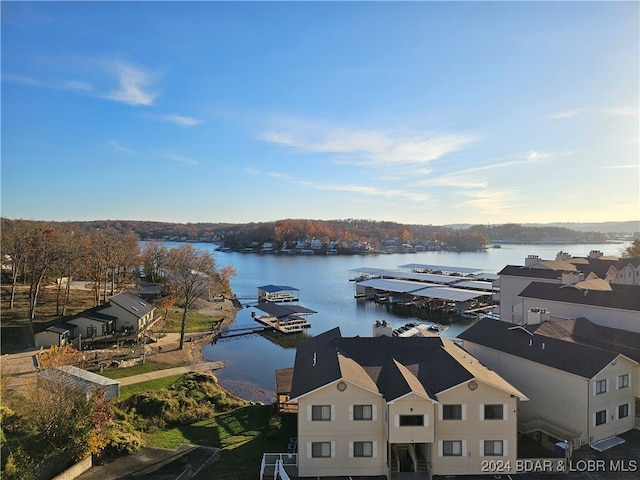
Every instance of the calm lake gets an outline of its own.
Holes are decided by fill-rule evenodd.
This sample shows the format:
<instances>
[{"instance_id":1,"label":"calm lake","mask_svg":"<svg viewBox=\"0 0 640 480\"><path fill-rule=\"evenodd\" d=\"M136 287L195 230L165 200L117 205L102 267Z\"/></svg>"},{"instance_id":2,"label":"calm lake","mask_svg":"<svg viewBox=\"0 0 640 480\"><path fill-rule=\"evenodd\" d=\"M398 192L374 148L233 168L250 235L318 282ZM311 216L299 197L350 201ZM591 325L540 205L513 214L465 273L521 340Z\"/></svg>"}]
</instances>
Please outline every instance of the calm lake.
<instances>
[{"instance_id":1,"label":"calm lake","mask_svg":"<svg viewBox=\"0 0 640 480\"><path fill-rule=\"evenodd\" d=\"M600 250L606 255L618 256L630 244L544 245L504 245L500 248L491 248L484 252L424 252L409 254L338 256L284 256L217 252L214 245L194 243L194 247L210 251L219 268L231 264L238 274L231 281L232 290L242 301L244 308L239 312L230 328L259 325L251 316L252 311L259 315L263 312L246 305L255 305L257 298L257 287L270 284L291 286L299 289L300 305L318 312L307 318L313 326L304 333L285 337L287 345L276 343L276 339L267 335L257 334L224 340L204 347L203 354L206 360L224 360L228 366L216 373L222 384L231 391L249 400L269 402L275 400L275 383L274 370L293 366L296 344L303 340L305 335L316 335L339 325L343 336L370 336L375 320L385 320L395 327L421 319L391 310L387 306L354 298L355 289L354 282L349 281L349 270L365 267L393 269L411 263L474 268L490 273L498 273L506 264L523 265L526 255L537 255L544 259L554 259L557 252L564 251L574 256L587 256L591 250ZM470 325L471 320L455 319L442 335L452 338ZM167 243L170 248L181 244Z\"/></svg>"}]
</instances>

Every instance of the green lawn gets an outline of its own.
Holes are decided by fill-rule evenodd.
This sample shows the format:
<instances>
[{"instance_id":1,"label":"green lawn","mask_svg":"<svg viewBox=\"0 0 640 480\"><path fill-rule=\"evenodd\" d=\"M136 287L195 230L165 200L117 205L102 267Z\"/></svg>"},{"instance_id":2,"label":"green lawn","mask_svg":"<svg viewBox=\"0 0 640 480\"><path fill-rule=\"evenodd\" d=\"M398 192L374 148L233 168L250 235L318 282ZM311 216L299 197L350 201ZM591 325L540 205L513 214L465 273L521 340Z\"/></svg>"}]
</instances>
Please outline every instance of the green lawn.
<instances>
[{"instance_id":1,"label":"green lawn","mask_svg":"<svg viewBox=\"0 0 640 480\"><path fill-rule=\"evenodd\" d=\"M217 480L258 479L263 452L286 452L290 438L296 435L295 416L284 417L280 428L269 431L269 421L274 407L269 405L251 405L238 408L230 412L220 413L208 419L189 425L179 426L154 433L149 436L149 446L160 448L176 448L183 444L198 444L222 449L219 460L202 470L193 480L209 480L213 478Z\"/></svg>"},{"instance_id":2,"label":"green lawn","mask_svg":"<svg viewBox=\"0 0 640 480\"><path fill-rule=\"evenodd\" d=\"M124 400L137 393L141 393L151 391L159 391L167 388L180 378L183 374L176 374L178 375L173 375L154 380L123 386L120 389L120 393L119 400Z\"/></svg>"},{"instance_id":3,"label":"green lawn","mask_svg":"<svg viewBox=\"0 0 640 480\"><path fill-rule=\"evenodd\" d=\"M209 315L192 312L188 312L186 324L188 332L210 332L215 325L222 319L219 316ZM173 310L167 311L167 317L164 325L162 328L163 331L169 333L179 333L181 329L182 315L182 310Z\"/></svg>"}]
</instances>

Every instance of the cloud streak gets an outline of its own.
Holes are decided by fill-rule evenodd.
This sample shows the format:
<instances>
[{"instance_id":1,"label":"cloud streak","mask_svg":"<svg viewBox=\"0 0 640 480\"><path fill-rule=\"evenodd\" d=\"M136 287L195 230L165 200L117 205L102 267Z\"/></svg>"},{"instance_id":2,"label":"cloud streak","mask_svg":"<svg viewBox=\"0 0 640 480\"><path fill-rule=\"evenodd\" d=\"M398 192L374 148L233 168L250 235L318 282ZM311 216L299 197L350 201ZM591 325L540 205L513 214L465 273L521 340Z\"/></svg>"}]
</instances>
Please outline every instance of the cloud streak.
<instances>
[{"instance_id":1,"label":"cloud streak","mask_svg":"<svg viewBox=\"0 0 640 480\"><path fill-rule=\"evenodd\" d=\"M374 130L310 127L305 128L294 127L266 131L260 136L263 141L305 153L339 154L338 163L378 167L427 164L446 155L463 149L480 139L477 135L466 133L437 133L427 132L411 135L400 135L389 132Z\"/></svg>"},{"instance_id":2,"label":"cloud streak","mask_svg":"<svg viewBox=\"0 0 640 480\"><path fill-rule=\"evenodd\" d=\"M180 163L187 165L191 165L194 166L199 164L200 163L196 160L190 158L170 153L168 154L163 154L164 158Z\"/></svg>"}]
</instances>

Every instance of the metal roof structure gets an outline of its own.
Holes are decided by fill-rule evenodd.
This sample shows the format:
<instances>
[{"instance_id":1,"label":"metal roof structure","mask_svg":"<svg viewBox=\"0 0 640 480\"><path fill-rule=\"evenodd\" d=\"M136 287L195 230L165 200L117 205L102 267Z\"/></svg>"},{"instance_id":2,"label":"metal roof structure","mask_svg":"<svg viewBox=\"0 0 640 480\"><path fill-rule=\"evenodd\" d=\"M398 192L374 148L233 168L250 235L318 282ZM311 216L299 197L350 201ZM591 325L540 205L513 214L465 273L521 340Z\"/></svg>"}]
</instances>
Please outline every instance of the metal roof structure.
<instances>
[{"instance_id":1,"label":"metal roof structure","mask_svg":"<svg viewBox=\"0 0 640 480\"><path fill-rule=\"evenodd\" d=\"M407 272L397 270L373 268L363 267L364 268L353 269L349 271L352 272L361 273L368 276L375 277L389 278L407 280L413 280L421 282L431 282L439 284L450 284L461 280L462 277L449 275Z\"/></svg>"},{"instance_id":2,"label":"metal roof structure","mask_svg":"<svg viewBox=\"0 0 640 480\"><path fill-rule=\"evenodd\" d=\"M449 287L437 286L439 287L431 287L412 292L413 295L452 301L461 302L467 301L476 298L493 295L493 293L485 291L471 290L461 289Z\"/></svg>"},{"instance_id":3,"label":"metal roof structure","mask_svg":"<svg viewBox=\"0 0 640 480\"><path fill-rule=\"evenodd\" d=\"M445 272L465 274L469 275L482 273L485 270L476 268L470 268L450 266L423 264L411 263L413 264L408 264L399 266L398 268L413 270L429 270Z\"/></svg>"},{"instance_id":4,"label":"metal roof structure","mask_svg":"<svg viewBox=\"0 0 640 480\"><path fill-rule=\"evenodd\" d=\"M318 313L315 311L299 305L286 305L286 306L274 303L268 302L263 303L258 303L255 307L277 318L281 318L289 316L293 316L303 314L309 314Z\"/></svg>"},{"instance_id":5,"label":"metal roof structure","mask_svg":"<svg viewBox=\"0 0 640 480\"><path fill-rule=\"evenodd\" d=\"M300 290L294 287L281 285L275 285L269 284L271 285L266 285L258 287L258 289L269 293L272 293L284 291L298 291Z\"/></svg>"},{"instance_id":6,"label":"metal roof structure","mask_svg":"<svg viewBox=\"0 0 640 480\"><path fill-rule=\"evenodd\" d=\"M62 385L68 388L77 389L86 394L91 393L94 389L99 388L105 389L108 392L106 398L116 398L119 394L119 390L120 382L70 365L66 365L41 371L36 374L41 378L49 381L57 385Z\"/></svg>"},{"instance_id":7,"label":"metal roof structure","mask_svg":"<svg viewBox=\"0 0 640 480\"><path fill-rule=\"evenodd\" d=\"M383 291L408 294L419 297L432 298L456 301L465 301L486 296L493 296L493 291L485 291L451 287L438 284L402 280L377 278L362 281L357 283L358 286L363 286Z\"/></svg>"}]
</instances>

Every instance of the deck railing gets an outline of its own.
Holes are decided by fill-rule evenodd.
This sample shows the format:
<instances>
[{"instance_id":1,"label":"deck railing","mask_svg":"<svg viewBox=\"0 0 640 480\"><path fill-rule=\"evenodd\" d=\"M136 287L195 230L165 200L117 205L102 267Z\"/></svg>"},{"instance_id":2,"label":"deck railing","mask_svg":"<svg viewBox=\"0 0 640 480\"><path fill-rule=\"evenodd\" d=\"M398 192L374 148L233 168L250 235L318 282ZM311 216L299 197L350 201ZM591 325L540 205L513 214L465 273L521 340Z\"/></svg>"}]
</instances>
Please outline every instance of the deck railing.
<instances>
[{"instance_id":1,"label":"deck railing","mask_svg":"<svg viewBox=\"0 0 640 480\"><path fill-rule=\"evenodd\" d=\"M260 475L261 480L264 478L264 472L267 467L273 468L276 473L280 470L284 470L284 467L289 466L297 466L297 453L264 453L261 464Z\"/></svg>"}]
</instances>

